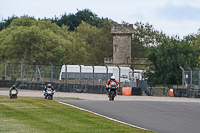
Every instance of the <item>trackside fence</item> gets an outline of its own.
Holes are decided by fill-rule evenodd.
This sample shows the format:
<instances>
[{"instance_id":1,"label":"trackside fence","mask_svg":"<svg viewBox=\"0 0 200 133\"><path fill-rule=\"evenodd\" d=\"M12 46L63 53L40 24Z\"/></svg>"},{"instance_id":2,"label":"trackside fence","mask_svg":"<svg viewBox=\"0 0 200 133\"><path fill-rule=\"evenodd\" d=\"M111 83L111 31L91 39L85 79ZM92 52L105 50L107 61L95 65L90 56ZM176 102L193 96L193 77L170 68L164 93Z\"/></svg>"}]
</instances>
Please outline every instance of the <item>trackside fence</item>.
<instances>
[{"instance_id":1,"label":"trackside fence","mask_svg":"<svg viewBox=\"0 0 200 133\"><path fill-rule=\"evenodd\" d=\"M45 87L44 86L50 83L52 84L57 91L70 92L81 92L90 93L105 94L106 92L105 85L107 80L110 75L109 71L106 72L108 73L101 74L93 73L91 72L89 76L88 74L83 72L73 73L67 72L65 77L61 71L62 65L53 65L53 63L49 63L49 65L40 65L36 62L33 64L24 64L21 62L13 64L7 63L4 60L0 65L0 87L10 87L14 84L16 84L18 88L23 89L41 90ZM127 84L121 82L119 92L120 93L121 86L122 87L127 86ZM98 78L99 76L103 78Z\"/></svg>"},{"instance_id":2,"label":"trackside fence","mask_svg":"<svg viewBox=\"0 0 200 133\"><path fill-rule=\"evenodd\" d=\"M189 67L185 69L180 66L180 68L182 71L182 88L173 88L174 96L177 97L184 97L195 98L199 98L200 96L200 72L198 68L192 69Z\"/></svg>"}]
</instances>

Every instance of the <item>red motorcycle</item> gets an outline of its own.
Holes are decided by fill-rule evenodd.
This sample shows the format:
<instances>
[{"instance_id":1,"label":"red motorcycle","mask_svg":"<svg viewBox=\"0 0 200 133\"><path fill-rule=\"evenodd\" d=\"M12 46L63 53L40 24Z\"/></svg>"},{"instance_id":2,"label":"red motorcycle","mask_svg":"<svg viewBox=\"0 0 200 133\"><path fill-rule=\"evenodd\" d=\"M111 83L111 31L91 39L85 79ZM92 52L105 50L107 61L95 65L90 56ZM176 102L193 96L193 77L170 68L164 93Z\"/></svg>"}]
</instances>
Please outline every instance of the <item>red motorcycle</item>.
<instances>
[{"instance_id":1,"label":"red motorcycle","mask_svg":"<svg viewBox=\"0 0 200 133\"><path fill-rule=\"evenodd\" d=\"M11 90L10 93L10 99L16 99L17 97L17 93L18 95L17 90L13 89L15 90Z\"/></svg>"},{"instance_id":2,"label":"red motorcycle","mask_svg":"<svg viewBox=\"0 0 200 133\"><path fill-rule=\"evenodd\" d=\"M108 93L109 101L114 101L114 99L116 95L116 90L118 89L117 84L113 81L111 82L110 83L107 88L108 89Z\"/></svg>"}]
</instances>

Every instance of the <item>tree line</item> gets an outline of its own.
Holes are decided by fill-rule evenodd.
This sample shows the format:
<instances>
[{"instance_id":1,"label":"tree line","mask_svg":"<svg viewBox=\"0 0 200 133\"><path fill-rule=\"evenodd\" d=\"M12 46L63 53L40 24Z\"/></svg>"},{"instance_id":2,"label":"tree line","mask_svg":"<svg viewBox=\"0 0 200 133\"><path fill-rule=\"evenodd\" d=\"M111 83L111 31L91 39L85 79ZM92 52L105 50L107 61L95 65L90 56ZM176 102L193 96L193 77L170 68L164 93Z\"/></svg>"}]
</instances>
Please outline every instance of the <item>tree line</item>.
<instances>
[{"instance_id":1,"label":"tree line","mask_svg":"<svg viewBox=\"0 0 200 133\"><path fill-rule=\"evenodd\" d=\"M59 20L57 18L53 19L39 19L37 20L33 17L26 16L18 17L14 17L5 21L0 24L4 25L0 33L0 44L1 48L0 55L1 60L6 60L12 62L16 60L20 60L24 62L31 63L35 60L41 64L48 64L48 62L55 62L60 63L65 62L71 64L76 64L78 63L88 65L88 64L101 65L103 64L104 57L112 57L112 36L110 33L110 27L113 22L107 19L101 19L101 23L100 21L101 27L96 26L79 19L76 19L78 23L72 22L75 20L71 20L73 25L68 26L68 20L64 21L65 17L73 18L71 13L68 17L65 13ZM82 14L84 19L87 18L87 12L92 13L88 10L80 11L85 13L85 14ZM75 16L80 17L79 12ZM96 17L92 18L96 21ZM84 16L86 14L85 18Z\"/></svg>"},{"instance_id":2,"label":"tree line","mask_svg":"<svg viewBox=\"0 0 200 133\"><path fill-rule=\"evenodd\" d=\"M112 57L113 51L112 44L113 46L113 41L111 33L110 34L112 24L117 23L112 20L107 18L99 18L96 14L92 12L88 9L83 9L85 10L79 11L75 14L65 14L61 16L61 18L56 17L51 19L46 18L37 20L33 17L27 16L18 17L14 16L11 18L6 19L0 23L1 52L0 56L1 60L6 60L10 61L19 60L19 59L25 62L30 63L34 60L36 60L40 63L46 64L48 62L66 62L70 64L74 64L78 63L88 65L92 64L97 65L103 65L104 61L104 57ZM136 22L134 25L134 32L132 42L132 58L137 58L146 57L147 49L148 44L151 43L155 45L159 44L165 35L161 32L154 30L152 25Z\"/></svg>"},{"instance_id":3,"label":"tree line","mask_svg":"<svg viewBox=\"0 0 200 133\"><path fill-rule=\"evenodd\" d=\"M87 65L104 65L104 57L112 57L113 51L113 39L111 33L111 25L117 22L107 18L100 18L94 13L88 9L78 11L74 14L65 14L60 17L50 18L36 19L27 15L19 17L15 16L3 20L0 24L0 61L6 60L9 63L21 61L27 63L32 64L34 60L41 64L48 64L50 62L62 64L63 62L69 64L78 64L76 63ZM182 40L177 37L170 37L166 35L161 31L156 30L153 26L148 23L136 22L133 26L133 33L131 45L132 58L147 58L149 62L146 67L148 71L145 75L151 85L158 84L180 84L181 80L181 71L179 68L180 65L184 67L198 67L200 62L199 54L200 50L199 43L200 45L200 36L195 34L193 35L186 35ZM128 23L124 22L122 23L126 24Z\"/></svg>"}]
</instances>

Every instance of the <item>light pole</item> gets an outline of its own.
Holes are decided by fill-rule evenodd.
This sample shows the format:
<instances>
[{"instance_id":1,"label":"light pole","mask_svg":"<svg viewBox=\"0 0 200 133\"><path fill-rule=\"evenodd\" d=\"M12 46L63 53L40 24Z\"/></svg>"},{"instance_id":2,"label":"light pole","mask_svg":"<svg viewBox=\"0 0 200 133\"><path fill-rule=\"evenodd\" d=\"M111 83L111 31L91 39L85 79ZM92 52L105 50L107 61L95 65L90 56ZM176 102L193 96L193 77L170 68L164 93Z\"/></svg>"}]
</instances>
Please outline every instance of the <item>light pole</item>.
<instances>
[{"instance_id":1,"label":"light pole","mask_svg":"<svg viewBox=\"0 0 200 133\"><path fill-rule=\"evenodd\" d=\"M5 79L6 81L7 73L7 64L5 60L2 61L5 63Z\"/></svg>"},{"instance_id":2,"label":"light pole","mask_svg":"<svg viewBox=\"0 0 200 133\"><path fill-rule=\"evenodd\" d=\"M33 62L34 62L36 66L36 82L38 78L38 77L37 73L38 73L37 70L38 72L38 68L37 67L38 67L38 63L34 60Z\"/></svg>"},{"instance_id":3,"label":"light pole","mask_svg":"<svg viewBox=\"0 0 200 133\"><path fill-rule=\"evenodd\" d=\"M49 63L52 67L51 72L51 82L53 82L53 65L50 61Z\"/></svg>"},{"instance_id":4,"label":"light pole","mask_svg":"<svg viewBox=\"0 0 200 133\"><path fill-rule=\"evenodd\" d=\"M21 81L23 81L23 64L20 60L19 62L21 65Z\"/></svg>"}]
</instances>

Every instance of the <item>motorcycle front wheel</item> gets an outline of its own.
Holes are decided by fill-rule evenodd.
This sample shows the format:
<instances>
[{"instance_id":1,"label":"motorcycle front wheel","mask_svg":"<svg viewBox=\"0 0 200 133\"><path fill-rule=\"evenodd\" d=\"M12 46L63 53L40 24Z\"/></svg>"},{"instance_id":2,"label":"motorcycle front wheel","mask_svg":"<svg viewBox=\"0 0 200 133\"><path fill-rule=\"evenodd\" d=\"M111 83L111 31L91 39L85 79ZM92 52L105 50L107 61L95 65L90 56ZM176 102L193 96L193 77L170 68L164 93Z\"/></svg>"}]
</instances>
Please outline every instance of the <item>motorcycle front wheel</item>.
<instances>
[{"instance_id":1,"label":"motorcycle front wheel","mask_svg":"<svg viewBox=\"0 0 200 133\"><path fill-rule=\"evenodd\" d=\"M47 96L47 99L50 100L52 99L51 96Z\"/></svg>"}]
</instances>

